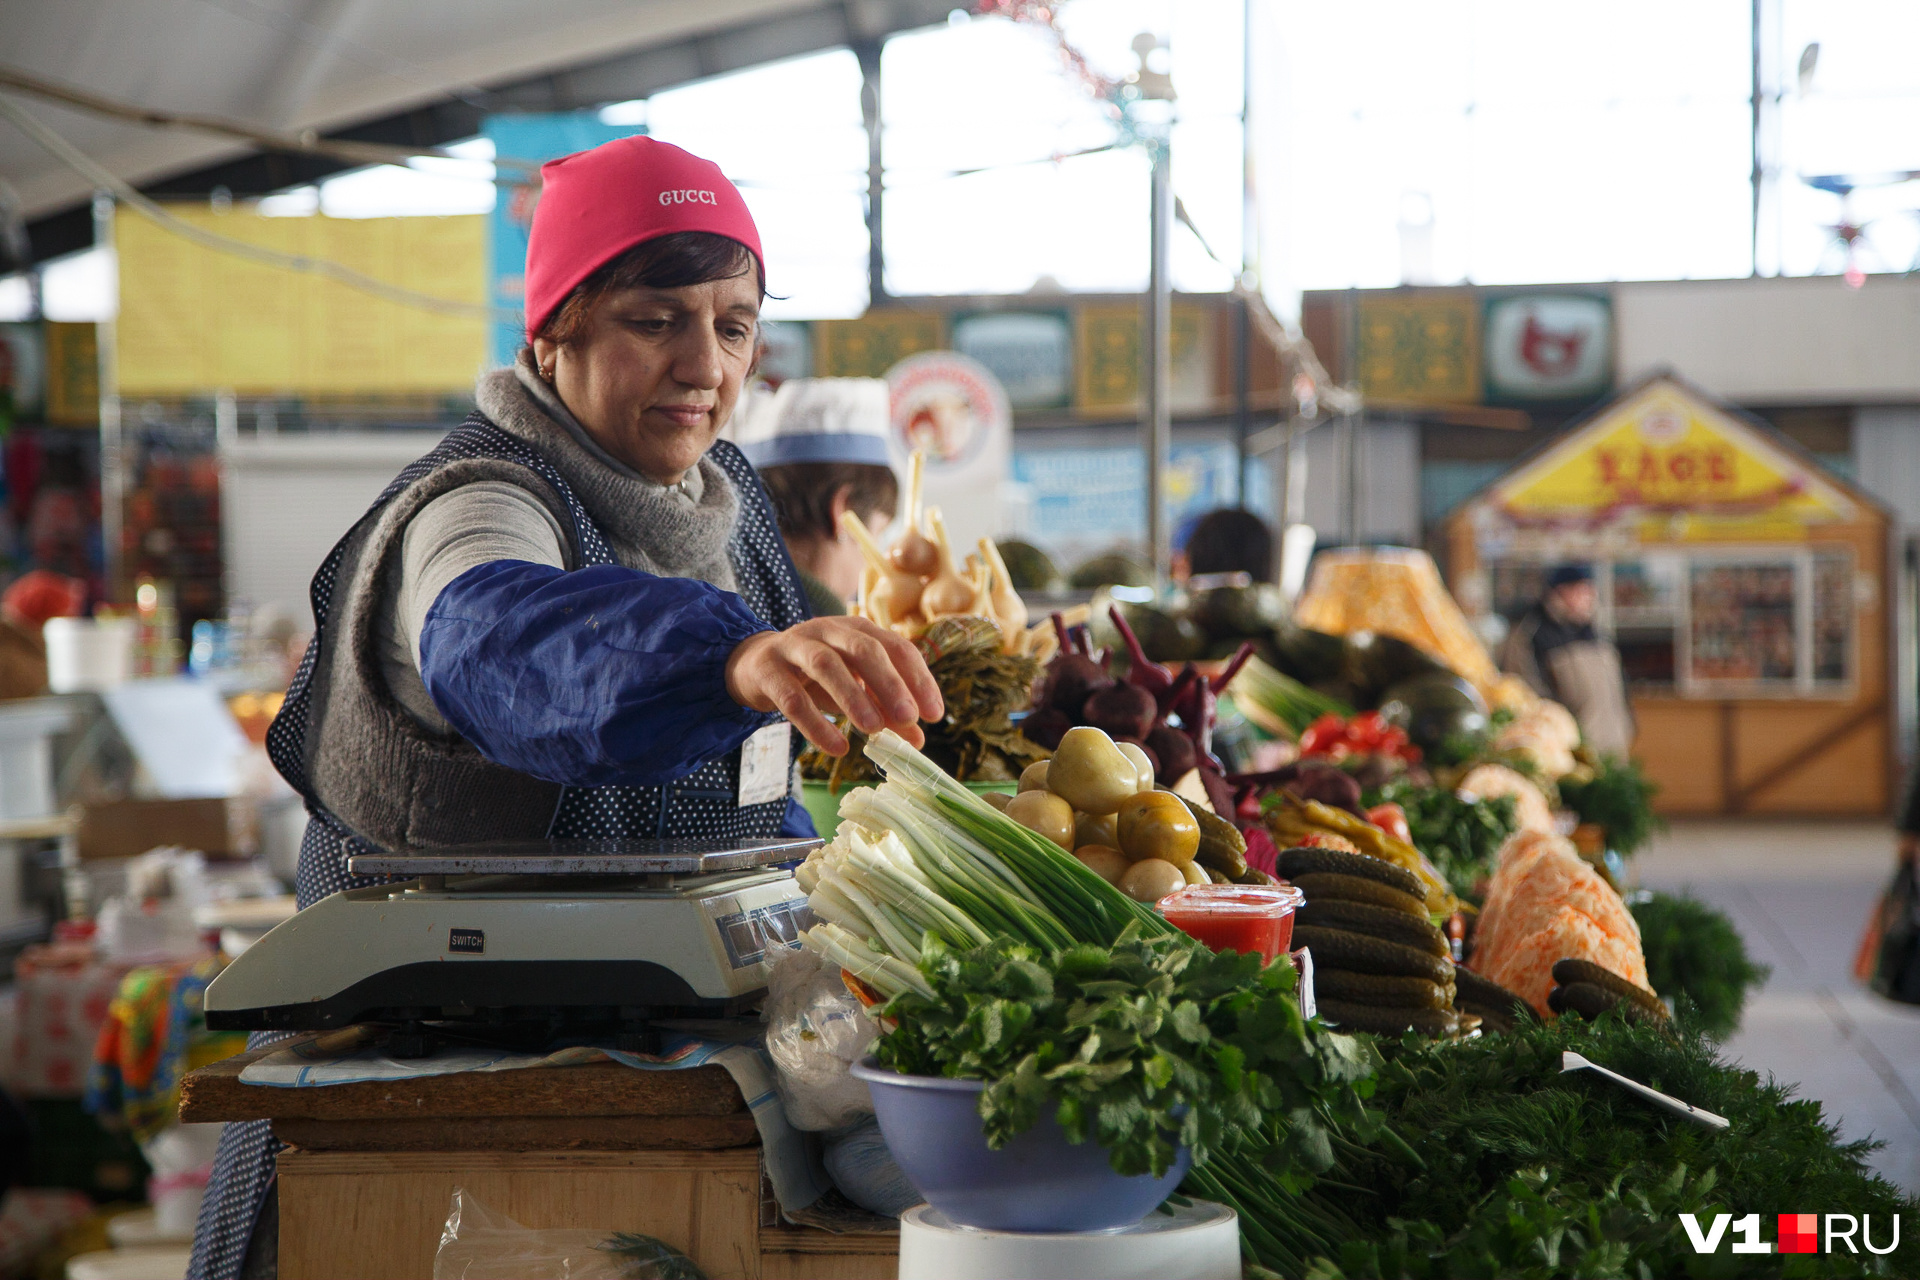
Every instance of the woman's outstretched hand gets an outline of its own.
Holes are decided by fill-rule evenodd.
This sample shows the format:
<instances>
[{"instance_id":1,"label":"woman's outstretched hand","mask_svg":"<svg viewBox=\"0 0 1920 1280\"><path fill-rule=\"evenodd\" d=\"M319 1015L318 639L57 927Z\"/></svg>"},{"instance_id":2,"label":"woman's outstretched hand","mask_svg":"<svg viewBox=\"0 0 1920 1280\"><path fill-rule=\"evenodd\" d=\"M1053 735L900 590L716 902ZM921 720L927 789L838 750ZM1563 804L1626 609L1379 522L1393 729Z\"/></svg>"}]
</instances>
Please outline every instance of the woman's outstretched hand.
<instances>
[{"instance_id":1,"label":"woman's outstretched hand","mask_svg":"<svg viewBox=\"0 0 1920 1280\"><path fill-rule=\"evenodd\" d=\"M736 702L757 711L779 711L815 746L832 756L843 756L850 746L846 737L826 716L836 713L869 737L889 727L916 747L925 744L919 721L937 721L944 713L942 696L921 654L910 642L864 618L830 617L809 620L786 630L761 632L737 645L725 668L726 689Z\"/></svg>"}]
</instances>

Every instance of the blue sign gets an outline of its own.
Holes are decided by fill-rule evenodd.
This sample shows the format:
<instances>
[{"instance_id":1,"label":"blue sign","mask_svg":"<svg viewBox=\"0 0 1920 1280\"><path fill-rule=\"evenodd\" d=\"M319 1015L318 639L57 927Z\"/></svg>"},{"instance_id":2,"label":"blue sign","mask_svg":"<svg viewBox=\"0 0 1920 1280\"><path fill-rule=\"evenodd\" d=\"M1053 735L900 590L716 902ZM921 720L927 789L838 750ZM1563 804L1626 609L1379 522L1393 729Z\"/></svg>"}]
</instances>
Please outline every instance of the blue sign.
<instances>
[{"instance_id":1,"label":"blue sign","mask_svg":"<svg viewBox=\"0 0 1920 1280\"><path fill-rule=\"evenodd\" d=\"M565 113L493 115L483 121L482 134L494 143L496 157L540 163L590 149L616 139L648 132L643 125L608 125L593 111ZM530 226L539 194L538 173L502 166L498 171L501 183L490 222L488 282L489 301L494 308L519 313L525 304L524 273ZM526 338L521 324L498 318L492 326L491 356L495 365L510 365Z\"/></svg>"},{"instance_id":2,"label":"blue sign","mask_svg":"<svg viewBox=\"0 0 1920 1280\"><path fill-rule=\"evenodd\" d=\"M1016 441L1012 477L1031 492L1027 533L1034 541L1064 556L1076 557L1117 545L1142 546L1145 538L1145 459L1138 445L1049 448L1026 448ZM1229 441L1175 443L1165 487L1176 547L1199 517L1214 508L1237 506L1234 478L1236 449ZM1271 496L1259 461L1248 464L1247 506L1271 520Z\"/></svg>"}]
</instances>

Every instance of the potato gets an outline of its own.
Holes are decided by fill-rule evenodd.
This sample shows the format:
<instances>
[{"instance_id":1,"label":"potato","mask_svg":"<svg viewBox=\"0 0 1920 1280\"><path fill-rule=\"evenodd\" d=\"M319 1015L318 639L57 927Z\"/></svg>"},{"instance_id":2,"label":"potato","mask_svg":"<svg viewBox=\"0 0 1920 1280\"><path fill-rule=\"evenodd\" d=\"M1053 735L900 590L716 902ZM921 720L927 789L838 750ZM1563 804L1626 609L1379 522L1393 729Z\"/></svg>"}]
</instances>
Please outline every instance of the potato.
<instances>
[{"instance_id":1,"label":"potato","mask_svg":"<svg viewBox=\"0 0 1920 1280\"><path fill-rule=\"evenodd\" d=\"M997 811L1004 812L1014 797L1010 794L1002 792L986 792L981 794L981 798Z\"/></svg>"},{"instance_id":2,"label":"potato","mask_svg":"<svg viewBox=\"0 0 1920 1280\"><path fill-rule=\"evenodd\" d=\"M1180 865L1191 863L1197 854L1200 838L1198 823L1182 801L1170 792L1147 791L1128 798L1122 805L1117 816L1119 848L1135 861L1156 858Z\"/></svg>"},{"instance_id":3,"label":"potato","mask_svg":"<svg viewBox=\"0 0 1920 1280\"><path fill-rule=\"evenodd\" d=\"M1015 796L1005 810L1007 816L1048 839L1069 852L1074 848L1074 821L1072 808L1063 798L1046 791L1026 791Z\"/></svg>"},{"instance_id":4,"label":"potato","mask_svg":"<svg viewBox=\"0 0 1920 1280\"><path fill-rule=\"evenodd\" d=\"M1199 885L1211 883L1208 870L1201 867L1196 861L1178 864L1185 880L1188 885Z\"/></svg>"},{"instance_id":5,"label":"potato","mask_svg":"<svg viewBox=\"0 0 1920 1280\"><path fill-rule=\"evenodd\" d=\"M1118 886L1132 864L1117 849L1099 845L1085 845L1074 850L1074 857L1110 883Z\"/></svg>"},{"instance_id":6,"label":"potato","mask_svg":"<svg viewBox=\"0 0 1920 1280\"><path fill-rule=\"evenodd\" d=\"M1052 792L1066 800L1074 809L1097 816L1115 813L1126 799L1137 792L1138 772L1136 763L1121 752L1108 735L1090 726L1078 726L1066 732L1050 763L1047 782Z\"/></svg>"},{"instance_id":7,"label":"potato","mask_svg":"<svg viewBox=\"0 0 1920 1280\"><path fill-rule=\"evenodd\" d=\"M1188 883L1178 866L1160 859L1146 859L1132 863L1118 884L1121 890L1137 901L1151 905Z\"/></svg>"},{"instance_id":8,"label":"potato","mask_svg":"<svg viewBox=\"0 0 1920 1280\"><path fill-rule=\"evenodd\" d=\"M1118 850L1119 846L1116 816L1111 814L1096 816L1083 813L1075 813L1075 848L1085 845L1099 845Z\"/></svg>"},{"instance_id":9,"label":"potato","mask_svg":"<svg viewBox=\"0 0 1920 1280\"><path fill-rule=\"evenodd\" d=\"M1154 768L1152 760L1140 746L1131 742L1118 742L1115 747L1136 765L1136 791L1153 791L1155 786Z\"/></svg>"},{"instance_id":10,"label":"potato","mask_svg":"<svg viewBox=\"0 0 1920 1280\"><path fill-rule=\"evenodd\" d=\"M1017 790L1022 793L1037 790L1048 790L1048 777L1049 761L1041 760L1028 765L1023 771L1019 780Z\"/></svg>"}]
</instances>

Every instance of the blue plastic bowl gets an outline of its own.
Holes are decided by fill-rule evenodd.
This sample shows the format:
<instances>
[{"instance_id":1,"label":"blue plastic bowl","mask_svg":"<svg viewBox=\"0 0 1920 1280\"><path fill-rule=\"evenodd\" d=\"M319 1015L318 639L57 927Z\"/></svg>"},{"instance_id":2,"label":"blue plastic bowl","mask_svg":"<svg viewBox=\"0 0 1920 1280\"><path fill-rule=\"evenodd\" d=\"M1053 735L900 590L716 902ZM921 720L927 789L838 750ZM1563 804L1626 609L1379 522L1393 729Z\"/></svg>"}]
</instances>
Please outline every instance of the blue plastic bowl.
<instances>
[{"instance_id":1,"label":"blue plastic bowl","mask_svg":"<svg viewBox=\"0 0 1920 1280\"><path fill-rule=\"evenodd\" d=\"M998 1151L988 1147L977 1107L983 1082L901 1074L882 1068L869 1056L850 1069L869 1086L883 1138L901 1171L926 1200L955 1224L989 1230L1044 1233L1120 1230L1139 1223L1174 1191L1189 1169L1191 1153L1183 1146L1165 1175L1124 1177L1111 1168L1108 1151L1092 1140L1074 1145L1049 1113Z\"/></svg>"}]
</instances>

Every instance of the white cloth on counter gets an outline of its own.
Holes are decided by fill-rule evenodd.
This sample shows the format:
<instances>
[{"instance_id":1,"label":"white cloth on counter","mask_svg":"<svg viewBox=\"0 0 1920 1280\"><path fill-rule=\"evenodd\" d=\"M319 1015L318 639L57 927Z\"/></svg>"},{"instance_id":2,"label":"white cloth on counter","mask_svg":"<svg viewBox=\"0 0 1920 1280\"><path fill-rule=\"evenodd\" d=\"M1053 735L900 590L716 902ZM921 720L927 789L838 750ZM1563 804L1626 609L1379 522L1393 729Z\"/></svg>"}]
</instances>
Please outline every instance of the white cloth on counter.
<instances>
[{"instance_id":1,"label":"white cloth on counter","mask_svg":"<svg viewBox=\"0 0 1920 1280\"><path fill-rule=\"evenodd\" d=\"M373 1081L396 1081L464 1072L485 1072L615 1061L640 1070L676 1070L716 1064L727 1070L747 1103L760 1136L768 1177L782 1211L793 1212L815 1203L832 1185L822 1166L816 1145L788 1123L758 1023L735 1029L701 1023L699 1030L666 1030L662 1054L648 1055L589 1045L564 1048L543 1054L481 1048L448 1049L420 1059L397 1059L381 1054L370 1046L328 1056L312 1055L313 1041L271 1052L241 1070L241 1084L288 1088L319 1087Z\"/></svg>"}]
</instances>

